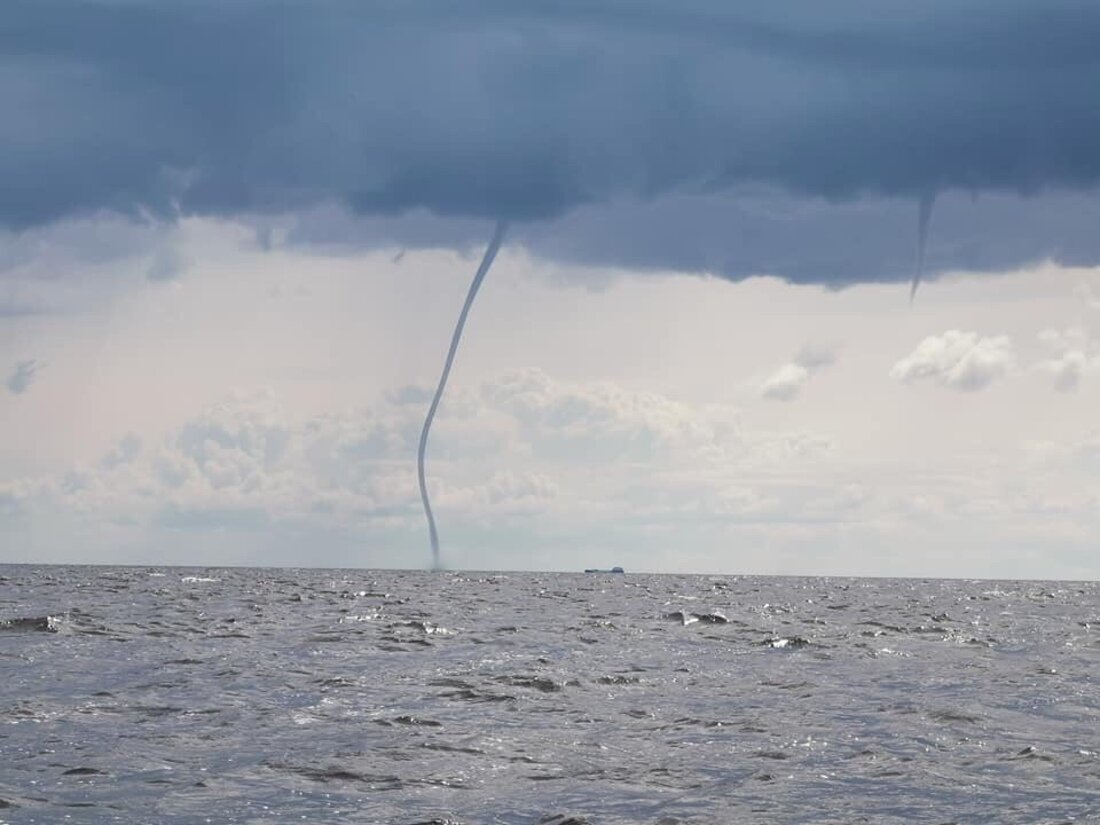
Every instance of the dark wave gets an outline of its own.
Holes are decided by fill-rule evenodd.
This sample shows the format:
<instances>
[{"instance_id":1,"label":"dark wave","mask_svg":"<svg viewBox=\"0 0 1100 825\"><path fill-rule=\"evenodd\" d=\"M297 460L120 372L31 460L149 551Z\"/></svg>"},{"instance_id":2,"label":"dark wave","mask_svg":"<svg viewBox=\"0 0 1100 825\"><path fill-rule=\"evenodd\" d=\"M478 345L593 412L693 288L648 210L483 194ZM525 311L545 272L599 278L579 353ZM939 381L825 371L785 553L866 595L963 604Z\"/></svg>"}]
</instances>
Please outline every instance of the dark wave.
<instances>
[{"instance_id":1,"label":"dark wave","mask_svg":"<svg viewBox=\"0 0 1100 825\"><path fill-rule=\"evenodd\" d=\"M38 617L25 617L0 620L0 632L20 633L25 632L38 632L57 633L61 631L62 621L56 617L47 615Z\"/></svg>"}]
</instances>

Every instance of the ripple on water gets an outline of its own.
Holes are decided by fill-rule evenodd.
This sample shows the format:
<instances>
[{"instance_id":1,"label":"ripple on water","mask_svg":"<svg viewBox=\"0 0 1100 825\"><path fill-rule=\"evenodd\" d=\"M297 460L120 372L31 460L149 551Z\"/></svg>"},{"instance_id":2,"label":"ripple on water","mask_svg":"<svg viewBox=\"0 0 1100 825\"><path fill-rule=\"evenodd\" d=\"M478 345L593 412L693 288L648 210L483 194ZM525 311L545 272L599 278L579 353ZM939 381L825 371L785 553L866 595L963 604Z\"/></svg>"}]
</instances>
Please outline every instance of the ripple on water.
<instances>
[{"instance_id":1,"label":"ripple on water","mask_svg":"<svg viewBox=\"0 0 1100 825\"><path fill-rule=\"evenodd\" d=\"M1092 678L1100 664L1100 585L627 575L609 582L562 574L487 575L267 570L151 570L19 567L0 573L0 719L7 770L0 768L0 805L41 822L63 821L83 804L87 821L145 821L154 809L163 825L183 825L217 813L226 821L357 821L531 825L659 823L820 821L823 798L834 821L905 823L939 809L959 821L982 821L996 808L999 822L1088 821L1100 792L1100 761L1091 738L1100 709ZM38 801L15 792L31 783L57 791Z\"/></svg>"}]
</instances>

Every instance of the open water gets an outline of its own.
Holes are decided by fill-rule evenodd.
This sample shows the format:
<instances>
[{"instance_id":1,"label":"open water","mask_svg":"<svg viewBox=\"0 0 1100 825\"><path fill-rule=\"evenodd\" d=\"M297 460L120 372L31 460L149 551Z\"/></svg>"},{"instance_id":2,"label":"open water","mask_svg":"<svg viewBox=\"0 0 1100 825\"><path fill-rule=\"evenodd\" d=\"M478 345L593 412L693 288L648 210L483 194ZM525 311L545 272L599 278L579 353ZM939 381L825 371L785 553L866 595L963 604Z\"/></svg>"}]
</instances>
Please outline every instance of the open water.
<instances>
[{"instance_id":1,"label":"open water","mask_svg":"<svg viewBox=\"0 0 1100 825\"><path fill-rule=\"evenodd\" d=\"M575 574L491 574L310 570L0 566L0 823L544 823L1039 823L1100 822L1100 584L1076 583Z\"/></svg>"}]
</instances>

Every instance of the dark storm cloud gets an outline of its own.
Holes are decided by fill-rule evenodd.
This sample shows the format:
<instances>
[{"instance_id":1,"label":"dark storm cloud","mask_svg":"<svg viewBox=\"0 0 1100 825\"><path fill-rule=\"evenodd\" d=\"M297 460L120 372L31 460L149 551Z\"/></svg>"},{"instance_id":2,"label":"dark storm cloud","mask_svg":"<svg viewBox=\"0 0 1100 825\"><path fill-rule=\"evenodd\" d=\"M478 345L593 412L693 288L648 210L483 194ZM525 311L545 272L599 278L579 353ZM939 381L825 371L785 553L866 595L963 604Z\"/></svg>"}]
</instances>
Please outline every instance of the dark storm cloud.
<instances>
[{"instance_id":1,"label":"dark storm cloud","mask_svg":"<svg viewBox=\"0 0 1100 825\"><path fill-rule=\"evenodd\" d=\"M583 228L555 237L564 255L629 264L635 247L622 240L627 213L672 215L657 239L641 238L655 259L686 268L707 267L706 257L729 259L721 233L769 234L698 215L677 215L670 204L724 203L743 187L759 187L850 212L853 200L902 198L912 205L904 271L863 261L853 270L820 269L788 248L763 243L747 255L767 270L811 281L910 276L917 201L928 193L955 190L1034 196L1058 190L1091 190L1100 178L1100 48L1100 5L1072 1L964 0L919 3L855 0L828 3L608 0L565 2L258 2L6 0L0 20L0 179L0 221L16 229L101 209L156 215L278 213L338 200L363 215L391 216L417 209L449 217L527 220L534 240L553 237L586 209L617 232L593 242ZM1034 258L1066 244L1031 231L1022 258ZM938 200L926 268L937 269L935 237L947 223ZM716 270L745 275L742 264L725 261Z\"/></svg>"},{"instance_id":2,"label":"dark storm cloud","mask_svg":"<svg viewBox=\"0 0 1100 825\"><path fill-rule=\"evenodd\" d=\"M556 219L514 225L510 238L537 256L566 263L653 270L708 272L737 280L751 275L780 274L790 282L842 284L872 281L906 281L913 275L919 204L911 199L870 197L840 202L755 190L706 195L670 195L654 199L634 199L579 206ZM1093 193L1064 191L1026 199L1008 194L947 193L938 197L923 264L925 274L949 270L1002 271L1051 259L1066 265L1086 266L1100 261L1100 198ZM292 246L311 246L323 252L353 252L361 248L460 247L478 254L491 228L484 220L444 218L418 212L403 216L353 215L329 207L296 214L284 235Z\"/></svg>"}]
</instances>

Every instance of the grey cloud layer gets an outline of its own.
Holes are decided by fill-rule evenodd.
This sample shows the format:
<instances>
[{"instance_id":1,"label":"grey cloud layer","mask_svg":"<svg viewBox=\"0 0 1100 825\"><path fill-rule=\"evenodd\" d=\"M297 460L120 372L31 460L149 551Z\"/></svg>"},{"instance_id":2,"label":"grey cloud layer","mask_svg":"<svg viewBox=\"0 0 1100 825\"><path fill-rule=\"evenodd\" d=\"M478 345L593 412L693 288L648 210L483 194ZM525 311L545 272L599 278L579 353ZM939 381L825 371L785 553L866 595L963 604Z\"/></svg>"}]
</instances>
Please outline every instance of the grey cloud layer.
<instances>
[{"instance_id":1,"label":"grey cloud layer","mask_svg":"<svg viewBox=\"0 0 1100 825\"><path fill-rule=\"evenodd\" d=\"M895 256L791 261L787 224L746 220L751 262L738 259L702 207L752 186L826 206L867 196L912 202L934 189L1031 195L1058 190L1090 190L1100 179L1100 111L1093 91L1100 86L1100 7L1070 0L930 2L915 5L849 0L837 3L597 2L204 2L177 3L9 0L0 21L0 97L6 114L0 131L1 223L20 228L102 208L137 214L284 212L335 199L364 214L385 216L416 210L454 217L527 220L533 245L545 254L632 265L631 209L653 223L673 215L647 255L663 265L713 269L735 277L766 269L802 280L842 281L909 276ZM1095 242L1031 231L1008 263L1060 251L1094 261ZM569 223L584 208L595 212L609 232L598 238ZM961 265L959 256L934 257L939 215L933 219L930 268ZM911 236L898 259L911 260ZM697 207L679 214L686 198Z\"/></svg>"}]
</instances>

